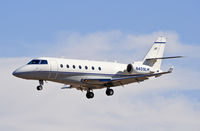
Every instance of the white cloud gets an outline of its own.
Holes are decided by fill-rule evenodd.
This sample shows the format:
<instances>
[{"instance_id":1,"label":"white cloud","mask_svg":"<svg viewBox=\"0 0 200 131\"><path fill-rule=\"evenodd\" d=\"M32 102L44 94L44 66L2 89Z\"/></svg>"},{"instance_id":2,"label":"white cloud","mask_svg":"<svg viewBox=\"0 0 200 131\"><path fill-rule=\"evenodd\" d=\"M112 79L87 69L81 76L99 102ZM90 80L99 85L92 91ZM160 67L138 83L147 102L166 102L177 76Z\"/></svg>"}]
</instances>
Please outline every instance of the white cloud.
<instances>
[{"instance_id":1,"label":"white cloud","mask_svg":"<svg viewBox=\"0 0 200 131\"><path fill-rule=\"evenodd\" d=\"M189 67L178 66L174 73L161 77L156 80L146 81L140 84L136 83L123 87L115 87L115 95L111 97L107 97L104 90L95 90L95 99L89 100L85 99L85 94L74 89L70 90L60 90L61 84L49 82L44 86L46 87L42 92L38 92L35 88L39 82L19 79L12 76L12 71L20 65L29 61L29 58L0 58L0 69L1 75L0 92L0 130L10 130L19 131L46 130L91 130L95 131L102 130L185 130L191 130L196 131L200 130L200 102L181 93L181 91L188 90L199 90L199 86L198 82L199 74L196 70ZM108 59L112 60L116 58L120 61L128 62L136 57L138 58L146 52L158 35L168 34L167 54L181 53L185 51L189 54L191 51L187 51L183 48L189 46L181 43L178 39L177 33L173 32L157 32L145 35L141 35L125 34L119 31L112 31L110 32L101 32L82 35L77 33L73 34L63 35L60 37L51 51L56 50L60 53L56 55L64 55L70 57L94 59L105 59L109 53ZM192 51L199 47L196 45L190 45ZM187 76L181 73L186 72Z\"/></svg>"},{"instance_id":2,"label":"white cloud","mask_svg":"<svg viewBox=\"0 0 200 131\"><path fill-rule=\"evenodd\" d=\"M182 55L192 57L199 57L200 55L198 51L200 48L198 45L182 44L179 40L178 33L170 31L163 32L165 31L156 32L149 34L143 35L139 35L123 33L119 31L109 31L107 32L100 32L84 34L74 33L67 33L63 32L59 33L56 41L53 47L49 47L47 54L51 56L63 56L71 58L71 57L75 58L94 59L98 59L102 60L106 59L111 60L117 60L125 62L129 62L135 60L142 59L146 53L152 45L152 43L156 40L158 36L167 36L167 43L166 50L165 54L170 56L175 55Z\"/></svg>"}]
</instances>

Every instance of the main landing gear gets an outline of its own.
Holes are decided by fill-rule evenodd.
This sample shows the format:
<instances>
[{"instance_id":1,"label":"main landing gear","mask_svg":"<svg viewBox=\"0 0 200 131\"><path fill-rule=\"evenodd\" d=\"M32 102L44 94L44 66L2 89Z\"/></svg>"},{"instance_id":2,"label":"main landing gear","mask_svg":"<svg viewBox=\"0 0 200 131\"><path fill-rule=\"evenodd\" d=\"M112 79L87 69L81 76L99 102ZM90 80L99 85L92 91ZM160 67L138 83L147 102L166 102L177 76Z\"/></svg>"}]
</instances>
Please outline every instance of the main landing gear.
<instances>
[{"instance_id":1,"label":"main landing gear","mask_svg":"<svg viewBox=\"0 0 200 131\"><path fill-rule=\"evenodd\" d=\"M37 90L39 91L43 89L44 80L43 82L43 80L39 80L39 86L37 86Z\"/></svg>"},{"instance_id":2,"label":"main landing gear","mask_svg":"<svg viewBox=\"0 0 200 131\"><path fill-rule=\"evenodd\" d=\"M109 88L109 86L106 91L106 95L108 96L112 96L114 94L114 90Z\"/></svg>"},{"instance_id":3,"label":"main landing gear","mask_svg":"<svg viewBox=\"0 0 200 131\"><path fill-rule=\"evenodd\" d=\"M89 100L90 99L94 97L94 93L89 89L86 94L86 96Z\"/></svg>"},{"instance_id":4,"label":"main landing gear","mask_svg":"<svg viewBox=\"0 0 200 131\"><path fill-rule=\"evenodd\" d=\"M92 99L94 96L94 94L90 88L89 90L87 90L86 96L88 99ZM106 95L108 96L112 96L114 94L114 90L112 88L111 90L109 86L106 90Z\"/></svg>"}]
</instances>

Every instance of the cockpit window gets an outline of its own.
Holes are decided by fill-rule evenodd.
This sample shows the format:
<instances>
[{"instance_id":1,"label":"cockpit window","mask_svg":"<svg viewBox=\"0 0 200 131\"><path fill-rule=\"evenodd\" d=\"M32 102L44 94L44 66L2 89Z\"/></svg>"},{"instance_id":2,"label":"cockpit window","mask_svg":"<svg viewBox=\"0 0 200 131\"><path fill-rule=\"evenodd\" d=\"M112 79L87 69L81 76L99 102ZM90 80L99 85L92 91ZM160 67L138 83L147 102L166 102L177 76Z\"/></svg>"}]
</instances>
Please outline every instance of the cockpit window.
<instances>
[{"instance_id":1,"label":"cockpit window","mask_svg":"<svg viewBox=\"0 0 200 131\"><path fill-rule=\"evenodd\" d=\"M48 64L47 60L33 60L28 63L29 64Z\"/></svg>"},{"instance_id":2,"label":"cockpit window","mask_svg":"<svg viewBox=\"0 0 200 131\"><path fill-rule=\"evenodd\" d=\"M40 60L32 60L32 61L27 64L39 64L40 62Z\"/></svg>"},{"instance_id":3,"label":"cockpit window","mask_svg":"<svg viewBox=\"0 0 200 131\"><path fill-rule=\"evenodd\" d=\"M48 64L47 60L41 60L41 63L39 64Z\"/></svg>"}]
</instances>

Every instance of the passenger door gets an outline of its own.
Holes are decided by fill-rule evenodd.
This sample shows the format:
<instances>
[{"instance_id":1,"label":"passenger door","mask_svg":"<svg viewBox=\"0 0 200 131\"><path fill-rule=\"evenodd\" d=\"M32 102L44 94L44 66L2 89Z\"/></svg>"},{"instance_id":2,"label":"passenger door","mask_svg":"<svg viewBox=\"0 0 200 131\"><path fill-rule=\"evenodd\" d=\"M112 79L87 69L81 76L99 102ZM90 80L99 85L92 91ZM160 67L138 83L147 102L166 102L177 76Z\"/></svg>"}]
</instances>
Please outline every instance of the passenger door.
<instances>
[{"instance_id":1,"label":"passenger door","mask_svg":"<svg viewBox=\"0 0 200 131\"><path fill-rule=\"evenodd\" d=\"M49 79L56 79L57 78L58 68L57 61L55 60L51 60L50 63L50 68Z\"/></svg>"}]
</instances>

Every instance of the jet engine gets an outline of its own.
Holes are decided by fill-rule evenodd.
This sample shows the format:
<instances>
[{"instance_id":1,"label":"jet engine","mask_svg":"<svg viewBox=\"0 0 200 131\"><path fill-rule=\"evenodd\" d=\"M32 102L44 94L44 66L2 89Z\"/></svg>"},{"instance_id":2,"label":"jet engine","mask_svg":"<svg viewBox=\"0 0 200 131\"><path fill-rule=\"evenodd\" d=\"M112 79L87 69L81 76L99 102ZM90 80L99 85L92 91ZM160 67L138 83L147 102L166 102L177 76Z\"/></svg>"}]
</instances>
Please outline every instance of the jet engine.
<instances>
[{"instance_id":1,"label":"jet engine","mask_svg":"<svg viewBox=\"0 0 200 131\"><path fill-rule=\"evenodd\" d=\"M127 67L127 69L126 69L128 73L132 73L134 71L133 64L128 64Z\"/></svg>"},{"instance_id":2,"label":"jet engine","mask_svg":"<svg viewBox=\"0 0 200 131\"><path fill-rule=\"evenodd\" d=\"M133 62L135 63L131 63L127 65L126 72L130 74L135 74L142 73L143 74L148 73L152 73L152 68L148 66L144 65L141 63Z\"/></svg>"}]
</instances>

